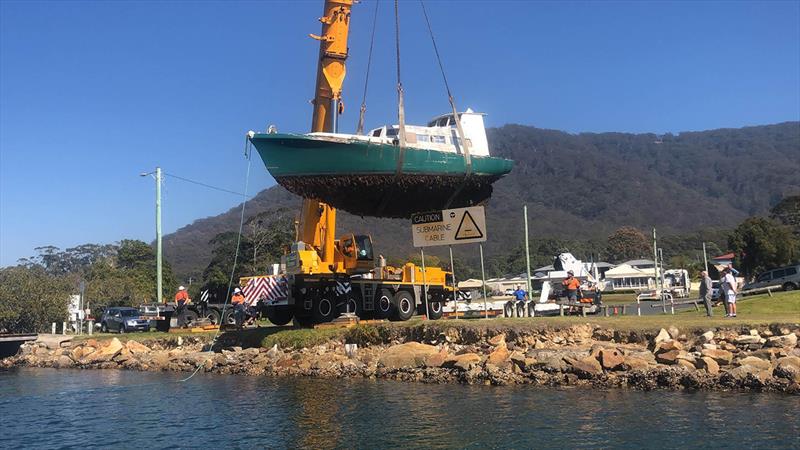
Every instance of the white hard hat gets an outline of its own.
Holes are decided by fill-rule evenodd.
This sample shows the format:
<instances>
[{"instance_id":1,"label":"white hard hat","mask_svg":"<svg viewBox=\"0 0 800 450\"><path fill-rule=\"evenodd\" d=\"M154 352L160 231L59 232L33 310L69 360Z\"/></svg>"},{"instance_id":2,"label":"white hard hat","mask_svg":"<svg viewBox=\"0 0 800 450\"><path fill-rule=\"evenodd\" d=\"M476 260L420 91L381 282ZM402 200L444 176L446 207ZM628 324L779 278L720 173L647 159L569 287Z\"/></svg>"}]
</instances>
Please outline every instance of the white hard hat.
<instances>
[{"instance_id":1,"label":"white hard hat","mask_svg":"<svg viewBox=\"0 0 800 450\"><path fill-rule=\"evenodd\" d=\"M181 285L178 289L182 291L186 289L185 287Z\"/></svg>"},{"instance_id":2,"label":"white hard hat","mask_svg":"<svg viewBox=\"0 0 800 450\"><path fill-rule=\"evenodd\" d=\"M237 288L235 288L234 291L234 293L241 293L241 289Z\"/></svg>"}]
</instances>

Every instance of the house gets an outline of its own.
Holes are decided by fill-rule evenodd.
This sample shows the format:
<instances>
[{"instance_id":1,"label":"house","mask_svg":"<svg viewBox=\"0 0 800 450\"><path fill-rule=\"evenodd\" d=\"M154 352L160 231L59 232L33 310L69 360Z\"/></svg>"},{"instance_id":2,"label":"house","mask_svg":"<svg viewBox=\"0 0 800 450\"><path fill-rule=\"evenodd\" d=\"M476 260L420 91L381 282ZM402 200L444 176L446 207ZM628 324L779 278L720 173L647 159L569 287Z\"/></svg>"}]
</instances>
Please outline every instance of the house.
<instances>
[{"instance_id":1,"label":"house","mask_svg":"<svg viewBox=\"0 0 800 450\"><path fill-rule=\"evenodd\" d=\"M633 263L637 263L641 267L635 267L628 263L624 263L610 269L605 272L605 278L607 289L611 289L616 291L625 290L632 290L651 289L655 288L655 281L654 264L650 261L650 268L640 262L648 260L634 260Z\"/></svg>"}]
</instances>

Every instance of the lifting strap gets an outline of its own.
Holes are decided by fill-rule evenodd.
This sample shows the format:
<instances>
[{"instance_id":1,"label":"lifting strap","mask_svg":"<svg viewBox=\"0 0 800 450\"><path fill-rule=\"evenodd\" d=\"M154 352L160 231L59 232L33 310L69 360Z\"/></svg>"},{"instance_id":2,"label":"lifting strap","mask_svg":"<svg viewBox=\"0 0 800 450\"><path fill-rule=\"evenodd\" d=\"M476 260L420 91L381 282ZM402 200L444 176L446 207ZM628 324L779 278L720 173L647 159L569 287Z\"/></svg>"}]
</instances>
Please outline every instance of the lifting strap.
<instances>
[{"instance_id":1,"label":"lifting strap","mask_svg":"<svg viewBox=\"0 0 800 450\"><path fill-rule=\"evenodd\" d=\"M366 73L364 88L360 110L356 134L359 135L364 135L364 122L366 107L366 100L371 64L374 42L376 25L380 0L376 0L373 21L370 45L369 49Z\"/></svg>"},{"instance_id":2,"label":"lifting strap","mask_svg":"<svg viewBox=\"0 0 800 450\"><path fill-rule=\"evenodd\" d=\"M453 114L453 119L456 123L458 136L461 141L461 147L464 154L465 162L465 172L466 176L471 175L472 169L471 158L469 148L469 144L465 137L460 119L458 115L456 105L447 80L440 55L438 49L429 19L425 6L424 1L420 0L420 3L429 32L440 69L442 75Z\"/></svg>"}]
</instances>

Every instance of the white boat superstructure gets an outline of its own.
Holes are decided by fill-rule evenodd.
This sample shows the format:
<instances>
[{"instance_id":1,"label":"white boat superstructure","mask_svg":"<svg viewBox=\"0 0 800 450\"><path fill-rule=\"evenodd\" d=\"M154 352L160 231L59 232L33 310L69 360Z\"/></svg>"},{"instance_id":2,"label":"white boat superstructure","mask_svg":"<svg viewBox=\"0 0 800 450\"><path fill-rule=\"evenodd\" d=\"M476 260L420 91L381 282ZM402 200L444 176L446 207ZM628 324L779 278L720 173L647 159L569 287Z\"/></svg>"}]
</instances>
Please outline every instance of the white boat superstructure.
<instances>
[{"instance_id":1,"label":"white boat superstructure","mask_svg":"<svg viewBox=\"0 0 800 450\"><path fill-rule=\"evenodd\" d=\"M443 114L432 119L427 126L405 125L406 144L408 148L463 154L463 144L458 136L457 125L452 114ZM471 156L490 156L483 117L486 114L474 112L470 107L467 110L458 114L466 142L469 146L469 152ZM399 145L399 125L386 125L371 130L365 135L360 135L341 133L310 133L309 136L330 140L360 141L381 144Z\"/></svg>"}]
</instances>

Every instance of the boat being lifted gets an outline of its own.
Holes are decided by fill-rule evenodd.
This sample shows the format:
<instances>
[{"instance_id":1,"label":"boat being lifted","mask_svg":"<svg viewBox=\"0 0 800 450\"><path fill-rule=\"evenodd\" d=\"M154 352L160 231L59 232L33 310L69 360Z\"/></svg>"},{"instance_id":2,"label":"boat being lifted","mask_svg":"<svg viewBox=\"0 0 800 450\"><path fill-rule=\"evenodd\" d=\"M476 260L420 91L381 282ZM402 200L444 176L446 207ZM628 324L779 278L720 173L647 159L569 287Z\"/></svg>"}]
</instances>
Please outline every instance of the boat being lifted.
<instances>
[{"instance_id":1,"label":"boat being lifted","mask_svg":"<svg viewBox=\"0 0 800 450\"><path fill-rule=\"evenodd\" d=\"M511 171L514 161L490 156L482 114L468 109L458 115L464 139L460 139L453 113L445 114L432 119L427 126L389 125L373 129L367 135L319 132L304 134L277 133L273 128L266 133L250 133L250 140L258 151L268 170L278 183L291 192L304 198L313 198L356 215L405 218L416 212L484 204L492 194L492 183Z\"/></svg>"}]
</instances>

